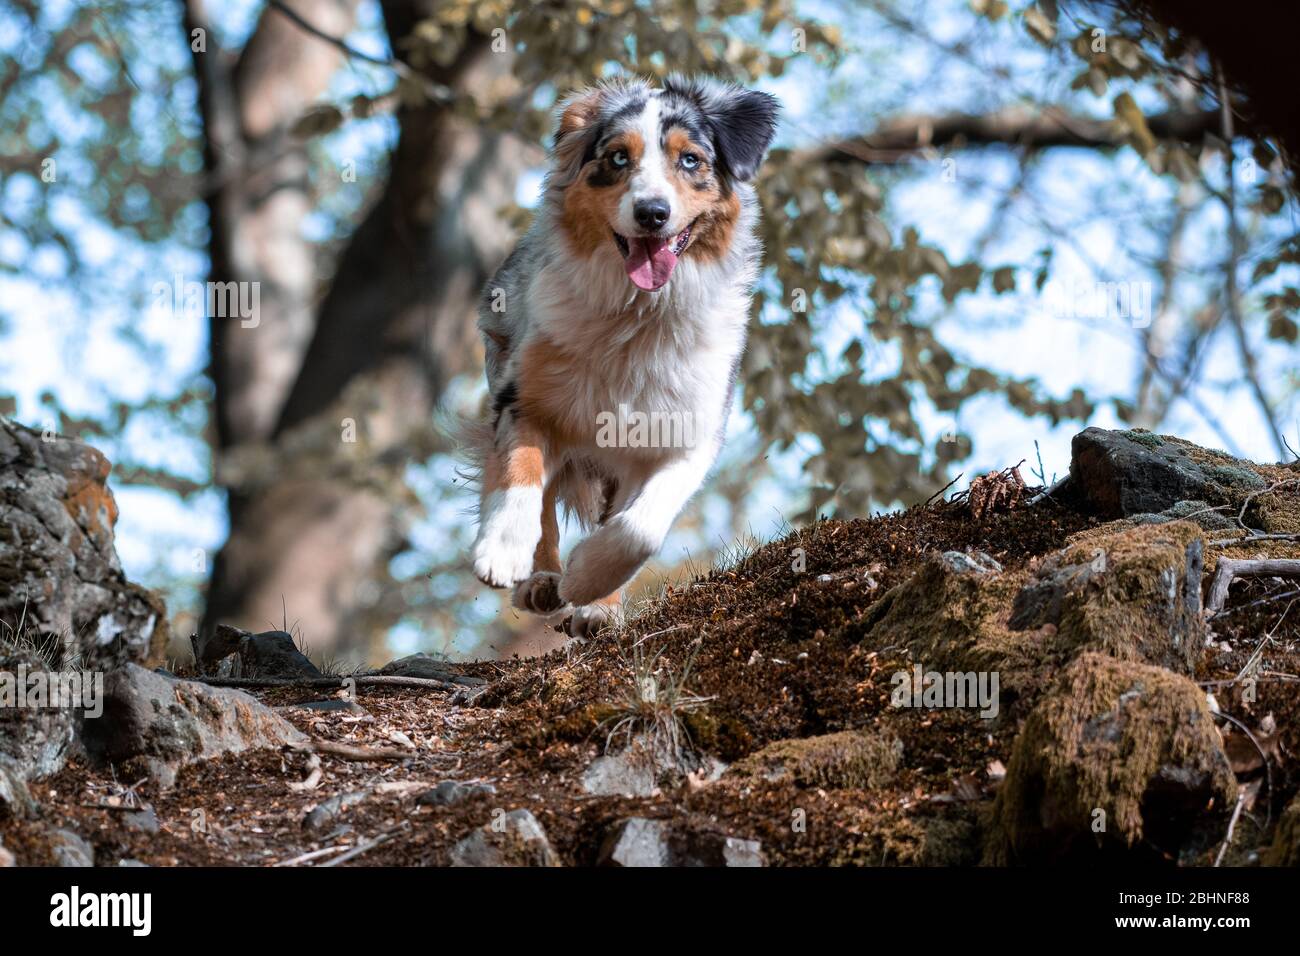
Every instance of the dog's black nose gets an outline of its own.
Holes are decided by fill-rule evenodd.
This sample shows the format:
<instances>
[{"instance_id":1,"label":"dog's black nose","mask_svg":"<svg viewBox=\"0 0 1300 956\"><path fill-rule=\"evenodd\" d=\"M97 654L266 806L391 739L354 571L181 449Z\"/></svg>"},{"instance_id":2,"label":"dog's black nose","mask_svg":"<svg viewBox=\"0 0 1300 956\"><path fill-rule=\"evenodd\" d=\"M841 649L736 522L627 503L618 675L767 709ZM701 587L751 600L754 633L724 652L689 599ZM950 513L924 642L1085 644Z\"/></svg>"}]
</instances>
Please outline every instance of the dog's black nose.
<instances>
[{"instance_id":1,"label":"dog's black nose","mask_svg":"<svg viewBox=\"0 0 1300 956\"><path fill-rule=\"evenodd\" d=\"M656 198L654 199L640 200L635 203L633 211L634 218L638 225L644 229L658 229L669 219L670 209L668 202L664 199Z\"/></svg>"}]
</instances>

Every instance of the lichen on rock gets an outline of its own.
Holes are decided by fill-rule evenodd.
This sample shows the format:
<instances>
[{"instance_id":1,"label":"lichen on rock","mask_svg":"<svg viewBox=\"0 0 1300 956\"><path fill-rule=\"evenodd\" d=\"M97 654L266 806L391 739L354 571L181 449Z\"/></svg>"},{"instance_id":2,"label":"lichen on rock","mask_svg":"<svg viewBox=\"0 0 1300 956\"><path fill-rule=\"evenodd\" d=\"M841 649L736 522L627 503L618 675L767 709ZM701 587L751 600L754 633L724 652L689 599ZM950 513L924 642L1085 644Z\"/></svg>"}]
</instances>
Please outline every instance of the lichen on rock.
<instances>
[{"instance_id":1,"label":"lichen on rock","mask_svg":"<svg viewBox=\"0 0 1300 956\"><path fill-rule=\"evenodd\" d=\"M62 645L64 659L84 668L108 668L127 660L160 664L170 634L165 607L158 595L126 580L114 547L113 533L118 511L107 481L111 465L91 446L62 436L48 436L0 417L0 621L7 629L34 633L39 639L53 638Z\"/></svg>"},{"instance_id":2,"label":"lichen on rock","mask_svg":"<svg viewBox=\"0 0 1300 956\"><path fill-rule=\"evenodd\" d=\"M1070 546L1040 562L1031 581L1016 596L1009 624L1015 629L1039 628L1049 624L1056 628L1055 646L1072 653L1086 649L1100 651L1123 660L1143 661L1190 674L1204 649L1205 630L1202 618L1201 580L1204 569L1204 542L1200 528L1184 521L1082 535Z\"/></svg>"}]
</instances>

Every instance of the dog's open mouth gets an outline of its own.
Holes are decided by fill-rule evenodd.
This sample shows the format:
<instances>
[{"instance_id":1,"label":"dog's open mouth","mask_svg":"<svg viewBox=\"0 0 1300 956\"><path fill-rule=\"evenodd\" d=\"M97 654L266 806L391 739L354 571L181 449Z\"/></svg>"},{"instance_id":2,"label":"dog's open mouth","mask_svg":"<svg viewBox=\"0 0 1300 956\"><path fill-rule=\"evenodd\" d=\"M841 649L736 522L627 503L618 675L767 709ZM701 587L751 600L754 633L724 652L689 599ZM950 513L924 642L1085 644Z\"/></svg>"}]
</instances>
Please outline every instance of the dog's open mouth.
<instances>
[{"instance_id":1,"label":"dog's open mouth","mask_svg":"<svg viewBox=\"0 0 1300 956\"><path fill-rule=\"evenodd\" d=\"M614 238L625 261L625 269L632 282L641 289L647 291L657 290L667 283L677 265L678 259L690 241L692 225L688 227L674 237L626 237L614 232Z\"/></svg>"}]
</instances>

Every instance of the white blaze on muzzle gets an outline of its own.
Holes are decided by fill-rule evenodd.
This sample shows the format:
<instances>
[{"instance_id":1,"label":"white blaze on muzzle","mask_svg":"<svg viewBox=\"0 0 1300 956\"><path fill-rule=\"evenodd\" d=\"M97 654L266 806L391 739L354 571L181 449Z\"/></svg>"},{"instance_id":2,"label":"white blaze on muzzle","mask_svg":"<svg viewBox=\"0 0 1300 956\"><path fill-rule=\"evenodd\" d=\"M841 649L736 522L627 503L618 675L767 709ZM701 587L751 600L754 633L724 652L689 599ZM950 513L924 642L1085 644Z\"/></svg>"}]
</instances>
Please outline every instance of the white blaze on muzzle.
<instances>
[{"instance_id":1,"label":"white blaze on muzzle","mask_svg":"<svg viewBox=\"0 0 1300 956\"><path fill-rule=\"evenodd\" d=\"M639 163L629 179L628 187L619 204L617 230L625 242L624 256L626 272L633 283L646 292L657 290L668 282L676 266L680 254L690 238L687 224L678 222L681 214L674 188L668 178L660 128L661 106L659 92L655 91L649 96L635 128L645 146ZM657 200L667 203L669 215L658 235L643 236L644 228L636 222L635 212L638 202Z\"/></svg>"}]
</instances>

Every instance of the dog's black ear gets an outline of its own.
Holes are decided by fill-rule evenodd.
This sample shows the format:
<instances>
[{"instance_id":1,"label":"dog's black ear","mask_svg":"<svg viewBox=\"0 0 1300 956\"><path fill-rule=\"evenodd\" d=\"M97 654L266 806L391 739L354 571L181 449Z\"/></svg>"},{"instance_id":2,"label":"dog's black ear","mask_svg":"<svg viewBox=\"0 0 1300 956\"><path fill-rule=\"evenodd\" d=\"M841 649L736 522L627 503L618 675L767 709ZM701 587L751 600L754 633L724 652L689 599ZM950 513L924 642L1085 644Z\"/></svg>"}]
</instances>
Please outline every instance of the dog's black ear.
<instances>
[{"instance_id":1,"label":"dog's black ear","mask_svg":"<svg viewBox=\"0 0 1300 956\"><path fill-rule=\"evenodd\" d=\"M716 147L734 179L747 182L755 176L775 133L779 104L775 97L763 92L740 89L726 98L723 108L711 116L715 131Z\"/></svg>"},{"instance_id":2,"label":"dog's black ear","mask_svg":"<svg viewBox=\"0 0 1300 956\"><path fill-rule=\"evenodd\" d=\"M780 103L770 94L746 89L737 85L696 78L670 77L665 83L665 90L693 99L705 116L713 134L715 149L726 173L736 180L747 181L754 177L775 134Z\"/></svg>"}]
</instances>

